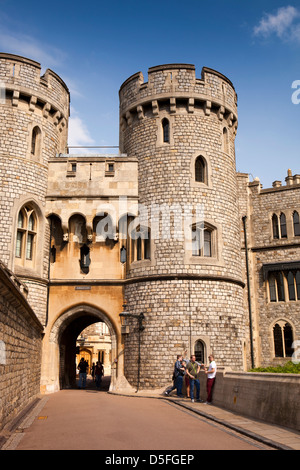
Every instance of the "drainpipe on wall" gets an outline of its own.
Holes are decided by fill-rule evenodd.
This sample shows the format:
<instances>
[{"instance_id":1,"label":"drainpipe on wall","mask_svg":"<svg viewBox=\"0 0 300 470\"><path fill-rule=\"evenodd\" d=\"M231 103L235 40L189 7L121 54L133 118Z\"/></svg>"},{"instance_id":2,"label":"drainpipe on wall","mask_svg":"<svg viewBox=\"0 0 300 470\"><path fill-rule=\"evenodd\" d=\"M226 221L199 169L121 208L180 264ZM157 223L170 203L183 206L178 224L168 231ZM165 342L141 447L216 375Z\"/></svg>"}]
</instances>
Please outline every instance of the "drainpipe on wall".
<instances>
[{"instance_id":1,"label":"drainpipe on wall","mask_svg":"<svg viewBox=\"0 0 300 470\"><path fill-rule=\"evenodd\" d=\"M250 337L251 359L251 363L253 369L255 367L254 360L253 336L252 325L252 313L251 298L250 285L249 266L248 251L247 236L247 232L246 223L247 215L242 217L244 229L245 250L246 258L246 266L248 294L248 299L249 317Z\"/></svg>"},{"instance_id":2,"label":"drainpipe on wall","mask_svg":"<svg viewBox=\"0 0 300 470\"><path fill-rule=\"evenodd\" d=\"M47 294L46 313L45 327L47 326L48 322L49 301L50 289L50 275L51 257L51 242L53 230L53 221L51 217L50 231L49 250L48 269L48 277Z\"/></svg>"}]
</instances>

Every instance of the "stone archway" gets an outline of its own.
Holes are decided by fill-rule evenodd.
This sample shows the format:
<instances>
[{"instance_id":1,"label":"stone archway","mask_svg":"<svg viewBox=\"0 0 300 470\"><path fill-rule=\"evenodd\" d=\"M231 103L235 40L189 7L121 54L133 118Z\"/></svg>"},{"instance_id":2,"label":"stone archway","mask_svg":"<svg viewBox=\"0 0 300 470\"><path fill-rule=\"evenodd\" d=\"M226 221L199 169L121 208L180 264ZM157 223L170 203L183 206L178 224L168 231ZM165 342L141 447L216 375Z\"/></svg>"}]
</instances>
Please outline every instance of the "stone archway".
<instances>
[{"instance_id":1,"label":"stone archway","mask_svg":"<svg viewBox=\"0 0 300 470\"><path fill-rule=\"evenodd\" d=\"M53 324L49 334L49 349L48 347L49 357L44 360L49 361L48 366L48 376L46 381L49 385L43 386L46 392L57 391L62 388L70 388L76 386L76 365L75 361L76 353L76 339L82 330L93 323L100 322L104 322L108 327L111 337L112 356L113 360L118 357L117 344L117 336L114 327L106 313L96 307L86 304L80 304L69 309L59 316L59 317ZM117 371L116 367L112 367L110 390L115 389ZM49 381L53 383L50 386Z\"/></svg>"}]
</instances>

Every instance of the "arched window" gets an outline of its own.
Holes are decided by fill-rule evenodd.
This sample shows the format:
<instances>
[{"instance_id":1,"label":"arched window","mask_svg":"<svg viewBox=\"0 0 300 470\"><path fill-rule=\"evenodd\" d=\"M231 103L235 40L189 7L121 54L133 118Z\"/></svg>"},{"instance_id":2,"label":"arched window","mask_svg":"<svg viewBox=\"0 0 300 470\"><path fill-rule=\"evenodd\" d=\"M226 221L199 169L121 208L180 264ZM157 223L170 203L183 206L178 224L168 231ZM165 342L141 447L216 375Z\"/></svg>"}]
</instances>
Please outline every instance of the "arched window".
<instances>
[{"instance_id":1,"label":"arched window","mask_svg":"<svg viewBox=\"0 0 300 470\"><path fill-rule=\"evenodd\" d=\"M294 232L294 236L300 236L300 225L299 214L296 210L293 214L293 222Z\"/></svg>"},{"instance_id":2,"label":"arched window","mask_svg":"<svg viewBox=\"0 0 300 470\"><path fill-rule=\"evenodd\" d=\"M35 212L30 206L31 205L27 205L22 207L18 214L17 224L16 243L15 256L20 262L16 264L20 264L25 265L27 260L29 261L33 261L34 255L35 240L37 231L37 220Z\"/></svg>"},{"instance_id":3,"label":"arched window","mask_svg":"<svg viewBox=\"0 0 300 470\"><path fill-rule=\"evenodd\" d=\"M273 328L273 337L275 357L291 357L293 353L293 347L292 349L293 339L293 331L291 325L287 322L283 320L279 320Z\"/></svg>"},{"instance_id":4,"label":"arched window","mask_svg":"<svg viewBox=\"0 0 300 470\"><path fill-rule=\"evenodd\" d=\"M131 262L136 261L147 260L151 260L151 248L150 250L151 242L151 232L149 228L145 226L139 226L135 228L137 229L132 230L130 234L130 258Z\"/></svg>"},{"instance_id":5,"label":"arched window","mask_svg":"<svg viewBox=\"0 0 300 470\"><path fill-rule=\"evenodd\" d=\"M284 281L284 277L282 272L277 272L270 275L268 280L269 284L269 292L270 302L285 301Z\"/></svg>"},{"instance_id":6,"label":"arched window","mask_svg":"<svg viewBox=\"0 0 300 470\"><path fill-rule=\"evenodd\" d=\"M290 301L300 300L300 271L298 270L296 271L289 271L287 275L288 286L289 298Z\"/></svg>"},{"instance_id":7,"label":"arched window","mask_svg":"<svg viewBox=\"0 0 300 470\"><path fill-rule=\"evenodd\" d=\"M289 299L290 301L294 301L296 300L295 283L294 274L290 271L289 271L287 276L288 286Z\"/></svg>"},{"instance_id":8,"label":"arched window","mask_svg":"<svg viewBox=\"0 0 300 470\"><path fill-rule=\"evenodd\" d=\"M268 283L269 281L269 290L270 302L276 302L277 300L276 286L275 277L276 276L272 275L269 278Z\"/></svg>"},{"instance_id":9,"label":"arched window","mask_svg":"<svg viewBox=\"0 0 300 470\"><path fill-rule=\"evenodd\" d=\"M56 258L57 254L62 250L57 250L57 247L61 247L63 243L63 232L61 220L57 215L53 214L51 214L48 218L49 223L51 244L50 251L50 259L51 263L55 263L56 262Z\"/></svg>"},{"instance_id":10,"label":"arched window","mask_svg":"<svg viewBox=\"0 0 300 470\"><path fill-rule=\"evenodd\" d=\"M269 292L269 301L271 302L286 301L300 301L300 270L288 270L280 272L282 271L270 273L268 278Z\"/></svg>"},{"instance_id":11,"label":"arched window","mask_svg":"<svg viewBox=\"0 0 300 470\"><path fill-rule=\"evenodd\" d=\"M162 121L163 137L163 142L165 143L169 143L170 141L170 127L169 120L166 118L165 117Z\"/></svg>"},{"instance_id":12,"label":"arched window","mask_svg":"<svg viewBox=\"0 0 300 470\"><path fill-rule=\"evenodd\" d=\"M75 214L69 218L69 232L72 236L72 241L74 242L81 243L85 243L87 240L86 219L81 215L79 214Z\"/></svg>"},{"instance_id":13,"label":"arched window","mask_svg":"<svg viewBox=\"0 0 300 470\"><path fill-rule=\"evenodd\" d=\"M207 167L205 159L201 156L199 156L196 158L195 165L195 181L207 184Z\"/></svg>"},{"instance_id":14,"label":"arched window","mask_svg":"<svg viewBox=\"0 0 300 470\"><path fill-rule=\"evenodd\" d=\"M196 358L196 362L203 363L205 362L205 349L204 344L201 340L197 340L194 347L194 353Z\"/></svg>"},{"instance_id":15,"label":"arched window","mask_svg":"<svg viewBox=\"0 0 300 470\"><path fill-rule=\"evenodd\" d=\"M37 126L35 126L32 131L31 140L31 155L36 157L39 156L40 152L41 136L41 131L39 127Z\"/></svg>"},{"instance_id":16,"label":"arched window","mask_svg":"<svg viewBox=\"0 0 300 470\"><path fill-rule=\"evenodd\" d=\"M285 300L284 285L284 280L283 275L281 272L277 272L279 273L276 273L277 292L278 297L278 301L283 301Z\"/></svg>"},{"instance_id":17,"label":"arched window","mask_svg":"<svg viewBox=\"0 0 300 470\"><path fill-rule=\"evenodd\" d=\"M108 214L106 213L100 216L96 216L93 221L93 231L95 234L95 242L99 242L107 240L105 239L116 240L116 228L113 222L113 221L112 217Z\"/></svg>"},{"instance_id":18,"label":"arched window","mask_svg":"<svg viewBox=\"0 0 300 470\"><path fill-rule=\"evenodd\" d=\"M275 214L273 214L272 219L272 224L273 238L275 239L279 239L279 233L278 216Z\"/></svg>"},{"instance_id":19,"label":"arched window","mask_svg":"<svg viewBox=\"0 0 300 470\"><path fill-rule=\"evenodd\" d=\"M211 227L205 226L207 225L201 226L194 225L192 229L192 255L194 256L207 257L211 257L215 256L215 248L216 242L214 239L215 234L215 230Z\"/></svg>"},{"instance_id":20,"label":"arched window","mask_svg":"<svg viewBox=\"0 0 300 470\"><path fill-rule=\"evenodd\" d=\"M280 232L281 238L287 238L286 220L285 214L283 213L281 213L280 218Z\"/></svg>"}]
</instances>

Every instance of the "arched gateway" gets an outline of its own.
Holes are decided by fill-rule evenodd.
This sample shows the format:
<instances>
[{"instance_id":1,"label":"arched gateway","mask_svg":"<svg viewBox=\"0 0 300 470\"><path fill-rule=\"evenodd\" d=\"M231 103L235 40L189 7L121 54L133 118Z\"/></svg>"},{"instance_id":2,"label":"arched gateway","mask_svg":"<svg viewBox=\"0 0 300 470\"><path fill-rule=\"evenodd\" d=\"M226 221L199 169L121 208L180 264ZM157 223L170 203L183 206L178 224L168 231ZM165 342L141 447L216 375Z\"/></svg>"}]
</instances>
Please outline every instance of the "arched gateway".
<instances>
[{"instance_id":1,"label":"arched gateway","mask_svg":"<svg viewBox=\"0 0 300 470\"><path fill-rule=\"evenodd\" d=\"M81 331L91 324L99 322L104 322L108 327L111 337L111 348L113 365L111 375L111 382L110 389L114 389L116 385L117 375L117 367L122 368L123 358L123 352L118 350L117 335L114 327L107 314L101 310L94 306L83 303L70 308L59 316L54 322L52 326L49 330L49 337L45 345L43 353L41 389L43 393L51 393L63 388L70 388L76 386L76 340Z\"/></svg>"}]
</instances>

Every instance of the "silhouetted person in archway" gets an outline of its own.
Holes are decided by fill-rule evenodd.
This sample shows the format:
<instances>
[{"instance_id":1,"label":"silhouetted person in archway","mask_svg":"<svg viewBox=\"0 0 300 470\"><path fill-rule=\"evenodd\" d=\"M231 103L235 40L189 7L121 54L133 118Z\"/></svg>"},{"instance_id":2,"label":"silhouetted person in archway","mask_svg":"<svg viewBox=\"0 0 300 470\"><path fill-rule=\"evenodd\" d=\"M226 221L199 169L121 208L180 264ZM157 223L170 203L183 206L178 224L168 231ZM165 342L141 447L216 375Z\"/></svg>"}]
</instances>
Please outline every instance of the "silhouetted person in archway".
<instances>
[{"instance_id":1,"label":"silhouetted person in archway","mask_svg":"<svg viewBox=\"0 0 300 470\"><path fill-rule=\"evenodd\" d=\"M87 361L84 360L84 358L81 358L81 362L80 360L78 367L79 371L79 381L78 388L85 388L86 384L87 373L88 365Z\"/></svg>"},{"instance_id":2,"label":"silhouetted person in archway","mask_svg":"<svg viewBox=\"0 0 300 470\"><path fill-rule=\"evenodd\" d=\"M96 364L95 373L95 380L97 389L100 389L101 384L103 375L104 375L104 371L102 363L98 361Z\"/></svg>"},{"instance_id":3,"label":"silhouetted person in archway","mask_svg":"<svg viewBox=\"0 0 300 470\"><path fill-rule=\"evenodd\" d=\"M96 369L95 363L92 363L91 374L94 382L95 378L95 367Z\"/></svg>"}]
</instances>

